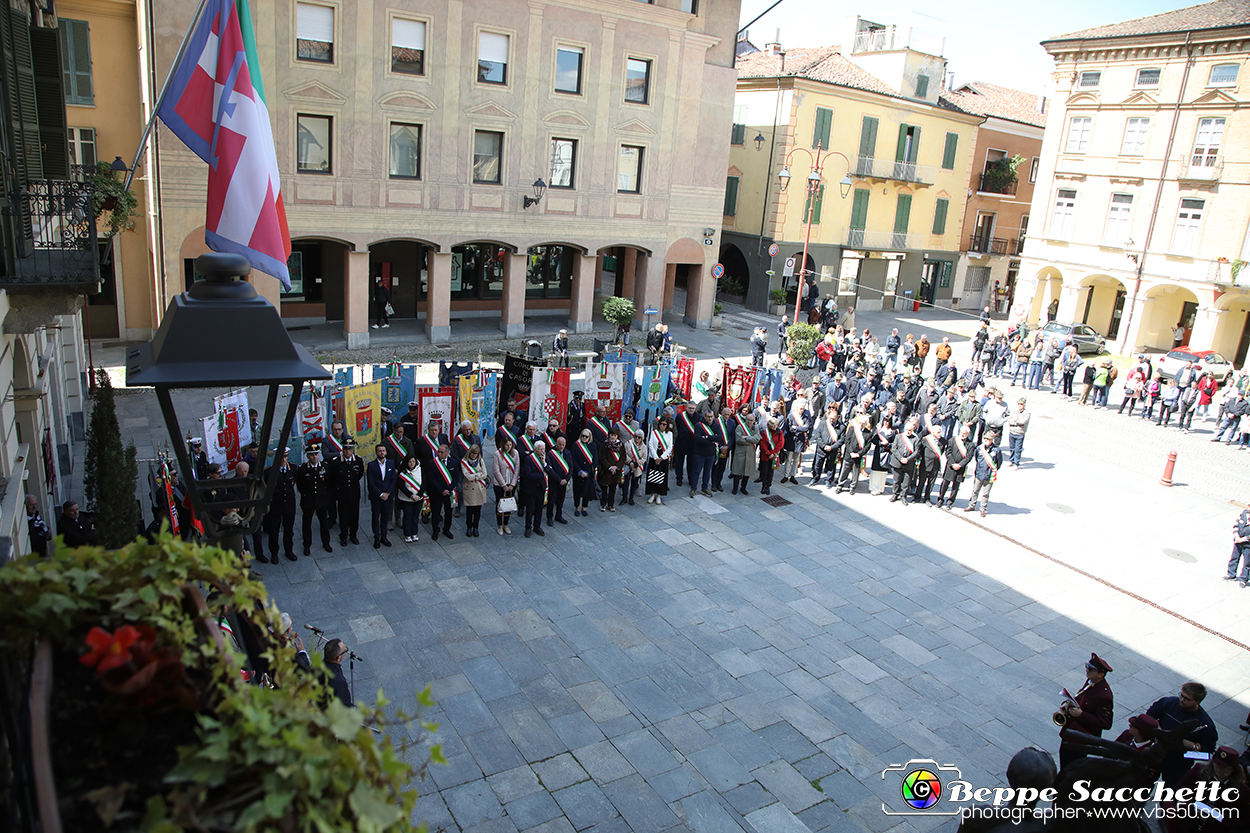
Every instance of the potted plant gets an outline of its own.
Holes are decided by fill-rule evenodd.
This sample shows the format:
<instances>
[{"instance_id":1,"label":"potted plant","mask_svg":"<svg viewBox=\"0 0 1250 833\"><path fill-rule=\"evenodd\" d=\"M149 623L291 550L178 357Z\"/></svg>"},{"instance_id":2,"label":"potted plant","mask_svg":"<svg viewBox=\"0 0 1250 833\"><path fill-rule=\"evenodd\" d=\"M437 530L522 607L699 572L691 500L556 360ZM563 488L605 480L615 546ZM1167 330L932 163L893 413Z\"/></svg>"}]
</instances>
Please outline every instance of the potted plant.
<instances>
[{"instance_id":1,"label":"potted plant","mask_svg":"<svg viewBox=\"0 0 1250 833\"><path fill-rule=\"evenodd\" d=\"M796 367L807 367L814 353L814 348L821 335L818 328L806 323L791 324L787 329L786 334L789 353L792 361Z\"/></svg>"},{"instance_id":2,"label":"potted plant","mask_svg":"<svg viewBox=\"0 0 1250 833\"><path fill-rule=\"evenodd\" d=\"M94 198L93 203L99 234L103 237L112 237L125 230L133 229L132 219L138 204L137 197L125 187L107 162L101 161L96 164L96 171L93 177Z\"/></svg>"},{"instance_id":3,"label":"potted plant","mask_svg":"<svg viewBox=\"0 0 1250 833\"><path fill-rule=\"evenodd\" d=\"M323 681L325 667L317 650L297 659L294 633L236 553L183 542L164 532L151 544L141 539L119 549L58 547L52 558L24 557L0 567L0 663L19 689L29 680L31 721L5 721L2 752L8 770L35 773L20 789L19 804L37 793L42 830L414 830L411 817L417 796L412 780L444 757L436 745L416 768L403 759L408 743L391 743L390 726L405 734L413 717L391 708L379 690L375 707L350 708L335 699ZM416 696L422 706L431 705L428 688ZM421 722L422 742L435 726ZM242 671L262 680L253 685ZM26 764L9 757L30 755Z\"/></svg>"},{"instance_id":4,"label":"potted plant","mask_svg":"<svg viewBox=\"0 0 1250 833\"><path fill-rule=\"evenodd\" d=\"M713 315L711 325L712 329L721 329L723 322L723 318L722 314L723 310L723 304L718 301L714 303Z\"/></svg>"},{"instance_id":5,"label":"potted plant","mask_svg":"<svg viewBox=\"0 0 1250 833\"><path fill-rule=\"evenodd\" d=\"M770 313L773 315L781 315L785 313L786 307L786 293L784 289L777 288L770 292Z\"/></svg>"},{"instance_id":6,"label":"potted plant","mask_svg":"<svg viewBox=\"0 0 1250 833\"><path fill-rule=\"evenodd\" d=\"M621 340L622 334L631 327L635 313L635 306L632 301L619 297L612 297L605 300L602 309L603 317L614 326L613 342L617 343Z\"/></svg>"}]
</instances>

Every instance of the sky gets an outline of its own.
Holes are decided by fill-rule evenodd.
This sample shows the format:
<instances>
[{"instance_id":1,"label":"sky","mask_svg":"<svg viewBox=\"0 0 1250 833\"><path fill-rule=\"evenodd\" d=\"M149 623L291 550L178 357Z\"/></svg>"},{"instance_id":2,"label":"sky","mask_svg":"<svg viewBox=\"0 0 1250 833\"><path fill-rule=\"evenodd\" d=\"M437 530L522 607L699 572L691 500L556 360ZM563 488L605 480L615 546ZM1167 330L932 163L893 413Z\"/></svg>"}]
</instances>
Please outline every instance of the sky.
<instances>
[{"instance_id":1,"label":"sky","mask_svg":"<svg viewBox=\"0 0 1250 833\"><path fill-rule=\"evenodd\" d=\"M981 0L948 0L940 4L920 4L912 0L880 0L860 6L819 0L786 0L750 27L750 41L760 48L773 40L779 26L782 46L808 47L838 44L846 17L857 14L873 22L904 27L911 25L914 11L925 17L923 24L945 35L945 54L956 85L972 81L984 81L1037 94L1045 92L1053 62L1039 43L1043 39L1083 29L1184 8L1195 3L1160 0L1053 0L1040 7L1026 1L994 5ZM740 26L746 25L775 0L742 0Z\"/></svg>"}]
</instances>

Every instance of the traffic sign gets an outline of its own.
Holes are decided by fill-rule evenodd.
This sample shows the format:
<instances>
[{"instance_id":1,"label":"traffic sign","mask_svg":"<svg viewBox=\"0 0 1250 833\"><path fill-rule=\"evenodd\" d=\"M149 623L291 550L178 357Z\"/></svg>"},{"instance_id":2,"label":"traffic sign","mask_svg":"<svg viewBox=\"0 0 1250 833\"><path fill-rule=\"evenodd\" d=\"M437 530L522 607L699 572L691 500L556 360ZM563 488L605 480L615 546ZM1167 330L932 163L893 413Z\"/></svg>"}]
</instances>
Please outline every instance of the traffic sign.
<instances>
[{"instance_id":1,"label":"traffic sign","mask_svg":"<svg viewBox=\"0 0 1250 833\"><path fill-rule=\"evenodd\" d=\"M722 264L718 263L712 268L712 276L716 279L720 279L724 274L725 270Z\"/></svg>"},{"instance_id":2,"label":"traffic sign","mask_svg":"<svg viewBox=\"0 0 1250 833\"><path fill-rule=\"evenodd\" d=\"M796 257L788 257L785 261L785 265L783 271L783 277L790 277L794 275L796 263Z\"/></svg>"},{"instance_id":3,"label":"traffic sign","mask_svg":"<svg viewBox=\"0 0 1250 833\"><path fill-rule=\"evenodd\" d=\"M658 314L658 308L653 307L649 307L644 310L644 315L654 315Z\"/></svg>"},{"instance_id":4,"label":"traffic sign","mask_svg":"<svg viewBox=\"0 0 1250 833\"><path fill-rule=\"evenodd\" d=\"M779 248L778 244L774 243L770 245L768 252L770 257L775 257L779 252Z\"/></svg>"}]
</instances>

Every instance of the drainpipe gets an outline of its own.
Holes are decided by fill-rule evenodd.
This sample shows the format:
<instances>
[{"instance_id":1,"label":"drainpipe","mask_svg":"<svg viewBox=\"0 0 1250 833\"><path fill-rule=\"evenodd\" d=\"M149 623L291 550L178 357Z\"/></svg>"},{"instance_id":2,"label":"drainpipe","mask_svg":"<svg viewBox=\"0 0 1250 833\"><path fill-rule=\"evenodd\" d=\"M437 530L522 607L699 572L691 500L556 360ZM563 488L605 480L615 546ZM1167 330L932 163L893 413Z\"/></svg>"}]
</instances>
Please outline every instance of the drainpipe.
<instances>
[{"instance_id":1,"label":"drainpipe","mask_svg":"<svg viewBox=\"0 0 1250 833\"><path fill-rule=\"evenodd\" d=\"M1157 181L1153 204L1149 217L1147 233L1141 254L1137 259L1137 265L1132 296L1126 300L1127 315L1123 324L1123 333L1118 348L1122 355L1127 348L1131 353L1134 346L1127 344L1131 331L1136 303L1140 290L1145 263L1151 244L1156 224L1158 211L1167 170L1171 160L1182 105L1187 86L1187 82L1193 62L1192 30L1186 33L1185 47L1187 55L1179 92L1173 112L1173 116L1163 161Z\"/></svg>"}]
</instances>

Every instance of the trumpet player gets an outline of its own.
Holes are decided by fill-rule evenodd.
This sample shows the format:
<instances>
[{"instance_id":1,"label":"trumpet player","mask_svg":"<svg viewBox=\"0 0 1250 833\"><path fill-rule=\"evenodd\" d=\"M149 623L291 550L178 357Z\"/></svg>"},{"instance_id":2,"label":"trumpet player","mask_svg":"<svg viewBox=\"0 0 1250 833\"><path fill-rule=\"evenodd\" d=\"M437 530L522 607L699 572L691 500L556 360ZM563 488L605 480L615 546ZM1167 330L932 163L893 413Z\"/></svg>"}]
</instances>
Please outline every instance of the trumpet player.
<instances>
[{"instance_id":1,"label":"trumpet player","mask_svg":"<svg viewBox=\"0 0 1250 833\"><path fill-rule=\"evenodd\" d=\"M1113 725L1113 695L1105 677L1112 669L1109 664L1095 653L1091 653L1090 659L1085 665L1086 681L1072 700L1066 701L1060 708L1060 713L1055 715L1057 723L1061 714L1064 719L1060 732L1061 742L1059 754L1061 771L1085 754L1073 748L1080 740L1069 738L1069 732L1074 730L1098 737Z\"/></svg>"}]
</instances>

